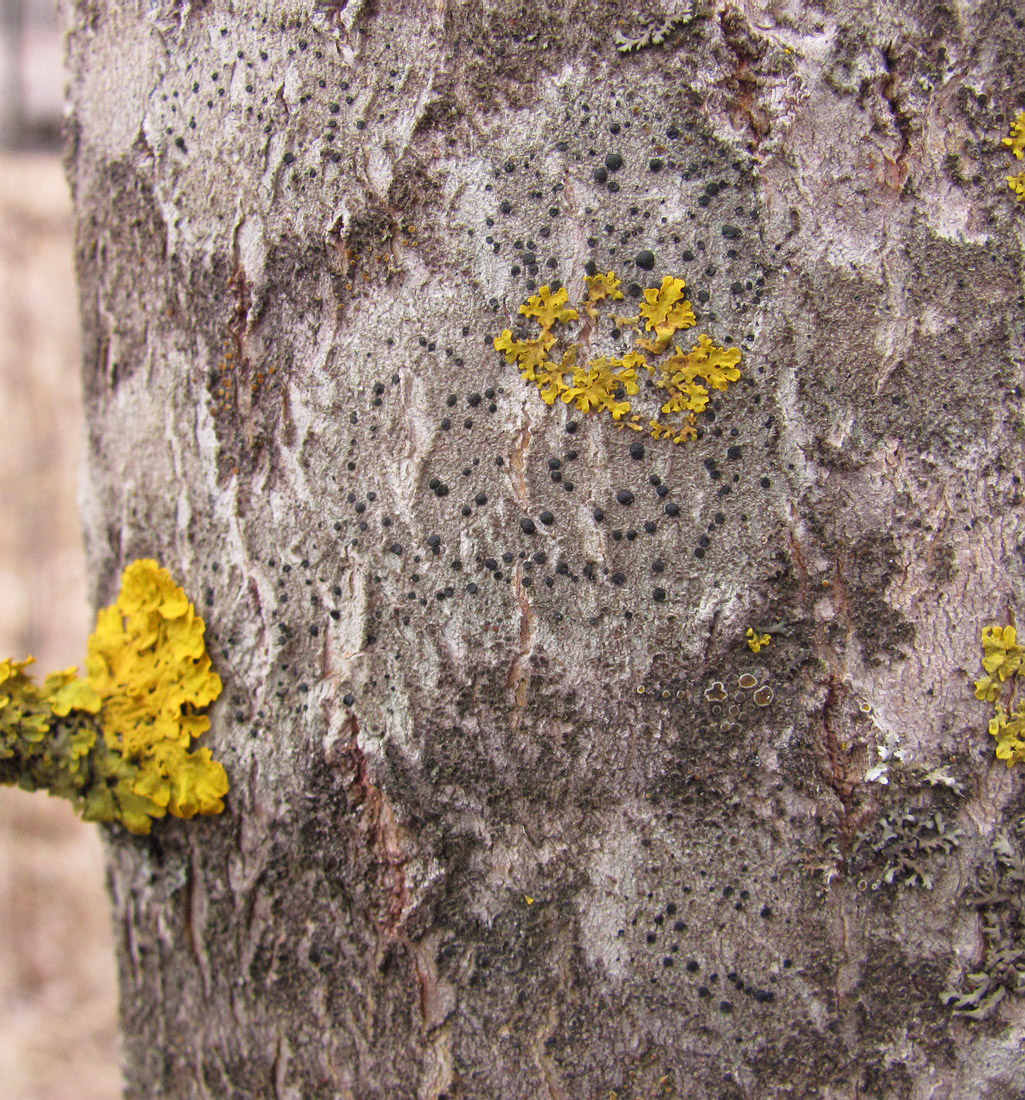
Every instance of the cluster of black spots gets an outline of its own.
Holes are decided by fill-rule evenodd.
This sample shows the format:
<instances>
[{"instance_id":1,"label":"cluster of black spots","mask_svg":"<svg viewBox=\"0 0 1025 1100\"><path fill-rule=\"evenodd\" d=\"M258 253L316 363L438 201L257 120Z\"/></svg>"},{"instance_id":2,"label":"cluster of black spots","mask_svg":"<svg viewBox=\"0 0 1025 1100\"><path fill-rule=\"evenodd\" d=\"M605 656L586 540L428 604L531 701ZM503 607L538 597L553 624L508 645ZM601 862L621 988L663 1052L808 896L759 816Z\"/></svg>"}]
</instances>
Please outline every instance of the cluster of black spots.
<instances>
[{"instance_id":1,"label":"cluster of black spots","mask_svg":"<svg viewBox=\"0 0 1025 1100\"><path fill-rule=\"evenodd\" d=\"M577 101L567 106L563 133L546 151L532 150L509 157L494 170L494 212L487 217L488 242L513 259L504 291L509 326L517 339L530 338L534 330L517 316L518 305L545 283L557 290L566 278L572 306L578 302L581 276L613 270L621 277L628 304L638 301L648 286L658 286L663 275L685 275L698 316L698 328L680 339L705 330L728 347L735 337L723 331L717 312L730 316L760 299L766 276L760 264L756 207L749 166L734 153L703 133L697 120L682 119L663 129L652 126L656 104L646 105L643 95L624 106L613 91L607 103ZM745 442L730 421L743 413L732 390L725 400L716 393L701 420L697 447L680 446L673 465L692 463L715 439L715 489L725 508L745 473ZM611 509L637 507L638 492L634 484L619 484L610 500L594 501L591 512L596 523L604 522ZM658 517L644 518L643 523L680 520L684 510L663 486ZM629 457L641 464L647 455L673 450L670 442L636 442L628 447ZM615 329L598 353L621 354L630 348L631 333ZM609 431L599 417L565 421L566 433ZM698 563L713 551L714 534L706 530L697 534L690 551ZM564 257L576 254L582 228L590 251L580 271L567 271ZM649 590L651 602L672 605L670 586ZM744 361L744 376L734 391L755 389L752 366ZM626 563L608 573L623 587L634 570ZM735 342L748 356L757 335L753 331ZM513 386L520 385L515 369L496 356ZM553 483L566 482L565 473L556 467L548 472ZM572 202L564 196L566 175L574 179ZM753 392L743 402L744 409L762 399ZM556 527L561 526L558 506L551 505ZM557 417L562 408L557 404L544 416ZM686 265L697 259L701 267L691 272ZM540 523L532 514L536 537ZM624 303L623 313L636 308Z\"/></svg>"},{"instance_id":2,"label":"cluster of black spots","mask_svg":"<svg viewBox=\"0 0 1025 1100\"><path fill-rule=\"evenodd\" d=\"M315 565L307 556L295 563L272 556L265 561L268 568L277 574L275 602L268 615L276 634L273 641L280 656L285 656L303 637L317 640L327 628L342 617L340 609L344 596L342 586L328 578L326 564ZM282 661L278 666L280 677L274 681L275 695L279 700L288 700L293 690L305 695L311 690L301 674L302 665L296 657L296 662ZM309 709L305 702L295 707L297 714ZM369 635L370 644L376 639Z\"/></svg>"},{"instance_id":3,"label":"cluster of black spots","mask_svg":"<svg viewBox=\"0 0 1025 1100\"><path fill-rule=\"evenodd\" d=\"M701 131L695 121L687 120L659 132L630 120L599 122L618 107L614 92L606 109L578 101L577 128L572 128L574 108L566 110L567 135L552 144L560 156L544 156L537 152L509 158L494 170L495 213L487 218L488 240L495 252L512 252L510 299L535 291L542 281L559 287L565 250L575 249L569 236L561 249L557 219L563 212L559 200L567 173L575 179L575 208L564 232L571 233L583 221L591 251L587 273L617 269L631 298L639 298L644 289L639 281L629 282L627 268L634 268L644 282L657 268L666 274L680 274L679 264L707 252L709 239L723 241L705 278L718 280L695 288L698 302L709 303L714 293L723 295L723 309L746 310L748 291L759 301L766 274L752 250L745 248L748 236L758 237L744 225L757 222L749 165ZM617 136L619 147L610 150L597 133L602 127ZM642 121L649 117L642 104L630 109ZM652 115L664 106L652 104ZM706 316L716 317L710 305Z\"/></svg>"},{"instance_id":4,"label":"cluster of black spots","mask_svg":"<svg viewBox=\"0 0 1025 1100\"><path fill-rule=\"evenodd\" d=\"M342 74L331 81L322 76L324 53L299 34L270 33L270 18L264 17L241 23L233 32L240 45L231 61L225 58L223 50L213 49L209 55L189 61L182 69L174 68L165 74L157 103L162 110L163 129L168 140L183 160L190 158L190 147L184 133L215 129L221 137L256 127L268 138L280 132L286 135L285 150L280 158L283 167L291 170L292 183L317 179L321 163L337 164L343 159L335 144L341 129L353 123L351 108L357 99ZM299 70L297 102L286 105L280 99L277 77L284 62ZM308 135L319 130L319 141L310 142ZM281 26L273 30L288 32L290 28ZM239 127L238 120L249 126ZM295 141L288 140L295 131Z\"/></svg>"},{"instance_id":5,"label":"cluster of black spots","mask_svg":"<svg viewBox=\"0 0 1025 1100\"><path fill-rule=\"evenodd\" d=\"M641 912L630 920L630 930L620 927L614 936L621 941L630 939L636 946L628 961L636 968L646 968L651 986L667 980L679 991L689 990L697 1005L705 1005L707 1010L731 1016L742 1005L735 998L739 995L751 1006L770 1006L776 1001L777 993L771 986L778 978L770 965L768 976L756 981L744 976L736 969L723 974L707 961L708 942L703 927L708 918L709 908L701 899L701 890L697 894L687 885L681 887L677 899L660 905L646 917ZM743 913L752 894L746 889L708 885L704 893L708 895L720 894L722 900L717 905L729 904L734 912ZM764 919L772 918L771 906L762 905L760 911ZM790 960L784 960L781 970L790 969ZM655 898L649 893L649 903Z\"/></svg>"},{"instance_id":6,"label":"cluster of black spots","mask_svg":"<svg viewBox=\"0 0 1025 1100\"><path fill-rule=\"evenodd\" d=\"M758 237L744 171L690 119L649 133L642 103L633 119L607 120L622 109L611 102L606 106L574 104L562 135L547 148L512 153L496 165L484 225L467 227L498 277L483 296L499 327L493 332L425 333L394 353L399 373L384 373L353 398L349 421L360 426L343 458L345 497L332 505L337 543L378 561L369 588L402 578L407 603L448 610L456 600L485 600L509 586L533 587L541 615L667 614L681 595L678 540L697 561L716 552L720 522L708 522L708 502L695 505L677 490L676 472L712 455L717 504L727 511L754 443L730 427L733 396L710 403L698 442L674 448L670 442L616 436L612 490L594 487L585 463L574 466L577 446L586 454L593 432L611 433L611 425L557 406L539 415L565 418L563 446L530 458L531 507L516 501L509 478L510 440L497 436L503 389L518 396L522 381L487 345L502 327L500 309L508 310L509 326L533 334L516 312L521 301L545 282L557 289L564 277L575 302L581 271L567 269L582 227L589 245L588 272L615 270L623 279L629 308L665 274L686 275L703 330L724 344L727 336L714 322L713 306L728 314L737 284L745 302L761 290L750 244ZM407 371L430 379L437 428L418 493L425 499L432 529L411 529L375 474L374 446L401 423ZM360 104L358 88L339 86L310 91L309 109L324 101L325 129L340 137ZM607 553L591 561L574 536L589 516ZM455 566L454 548L467 530L487 539L478 556ZM307 638L323 637L338 609L320 606L328 621L305 624ZM584 612L564 597L574 584L595 594ZM385 614L367 634L376 639L404 619ZM311 152L296 142L290 169L305 169ZM618 333L618 352L629 349L629 332ZM693 531L689 527L698 511L706 516ZM488 351L467 350L478 338ZM575 182L567 194L567 173Z\"/></svg>"},{"instance_id":7,"label":"cluster of black spots","mask_svg":"<svg viewBox=\"0 0 1025 1100\"><path fill-rule=\"evenodd\" d=\"M628 585L631 575L647 574L647 561L624 568L574 558L573 549L560 547L555 565L538 577L534 568L548 564L547 550L502 549L501 554L482 554L475 565L495 579L530 587L539 582L551 590L559 578L570 583L610 584L616 590ZM615 519L629 521L606 532L610 544L629 543L658 535L660 526L647 501L661 501L669 492L659 475L649 474L633 489L619 489L614 494ZM400 538L394 529L397 520L386 511L375 489L360 495L351 489L345 499L351 507L349 526L342 519L335 522L335 530L344 535L347 526L354 527L356 537L348 541L354 547L376 530L386 537L382 544L386 553L403 560L410 557L409 544L417 539L412 531ZM554 502L518 519L519 535L526 540L559 537L560 507ZM560 453L538 458L556 487L573 488L566 475L580 456L574 447ZM440 557L445 541L460 534L469 509L465 504L447 534L440 529L425 536L423 556L429 561ZM424 482L424 489L442 501L450 495L450 483L433 475ZM420 555L410 558L411 581L422 586L429 584ZM651 603L664 603L671 595L667 583L650 590ZM452 598L459 593L451 583L434 591L434 601ZM458 591L474 597L482 590L476 578ZM490 500L488 493L479 488L471 498L481 508ZM461 476L479 476L485 466L477 463L464 468ZM593 521L600 524L605 518L606 510L596 505L590 507ZM429 598L414 587L407 596L425 606ZM495 458L495 469L504 470L506 464L501 456ZM644 507L647 514L631 515L639 507ZM637 495L644 489L644 504Z\"/></svg>"}]
</instances>

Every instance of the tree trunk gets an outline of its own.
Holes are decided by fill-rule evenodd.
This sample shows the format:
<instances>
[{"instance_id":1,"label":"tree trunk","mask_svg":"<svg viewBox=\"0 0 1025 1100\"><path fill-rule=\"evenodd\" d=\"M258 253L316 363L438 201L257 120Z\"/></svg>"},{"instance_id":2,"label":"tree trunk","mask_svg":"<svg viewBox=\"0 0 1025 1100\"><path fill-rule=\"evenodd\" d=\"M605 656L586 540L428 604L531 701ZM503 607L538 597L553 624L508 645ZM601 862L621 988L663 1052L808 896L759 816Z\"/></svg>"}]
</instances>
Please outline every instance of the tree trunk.
<instances>
[{"instance_id":1,"label":"tree trunk","mask_svg":"<svg viewBox=\"0 0 1025 1100\"><path fill-rule=\"evenodd\" d=\"M634 3L485 0L283 2L66 0L71 78L68 163L77 209L89 454L85 515L96 602L111 601L126 562L157 557L196 600L225 689L207 739L233 783L224 816L159 823L147 839L110 831L128 1097L249 1098L962 1098L1024 1096L1023 778L994 759L988 705L974 697L980 630L1022 607L1022 208L1004 182L1016 162L1002 139L1022 105L1010 85L1025 69L1022 23L1011 4L860 0ZM615 356L654 340L638 311L667 277L685 279L698 325L671 335L685 356L701 334L740 351L740 379L713 387L679 443L646 430L660 415L656 374L630 400L643 421L583 410L556 385L550 406L493 343L555 334L569 353ZM579 320L547 324L519 307L544 286L565 287ZM583 276L615 271L624 299L589 307ZM607 409L631 391L622 381L604 394Z\"/></svg>"}]
</instances>

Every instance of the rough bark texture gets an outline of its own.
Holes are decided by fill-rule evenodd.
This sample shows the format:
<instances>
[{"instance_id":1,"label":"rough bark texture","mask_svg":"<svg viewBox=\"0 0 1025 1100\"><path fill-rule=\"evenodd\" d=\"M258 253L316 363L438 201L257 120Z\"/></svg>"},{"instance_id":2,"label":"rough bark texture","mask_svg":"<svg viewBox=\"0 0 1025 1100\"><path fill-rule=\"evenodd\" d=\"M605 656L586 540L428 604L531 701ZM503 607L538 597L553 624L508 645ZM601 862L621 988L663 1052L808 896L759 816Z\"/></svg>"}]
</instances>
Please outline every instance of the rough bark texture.
<instances>
[{"instance_id":1,"label":"rough bark texture","mask_svg":"<svg viewBox=\"0 0 1025 1100\"><path fill-rule=\"evenodd\" d=\"M1021 966L1020 888L979 901L988 881L1014 881L992 850L1000 834L1022 854L1023 778L994 763L985 706L972 698L980 627L1022 607L1022 232L1025 216L1003 180L1013 162L1000 141L1021 105L1023 25L1011 2L840 0L678 4L513 2L159 3L68 0L71 90L68 160L77 206L91 468L86 517L97 601L110 600L125 562L155 556L199 599L225 689L209 739L234 782L227 815L199 823L162 823L149 840L110 836L129 1096L314 1098L1025 1097L1025 1002L1008 994L985 1020L958 1016L943 1002L1006 948ZM683 274L708 334L742 348L744 380L717 397L695 443L644 440L601 419L547 405L491 347L534 286L561 279L576 299L587 260L641 288ZM757 656L743 642L750 625L775 635ZM648 42L619 51L615 32ZM773 697L757 706L749 675ZM526 535L521 518L554 517Z\"/></svg>"}]
</instances>

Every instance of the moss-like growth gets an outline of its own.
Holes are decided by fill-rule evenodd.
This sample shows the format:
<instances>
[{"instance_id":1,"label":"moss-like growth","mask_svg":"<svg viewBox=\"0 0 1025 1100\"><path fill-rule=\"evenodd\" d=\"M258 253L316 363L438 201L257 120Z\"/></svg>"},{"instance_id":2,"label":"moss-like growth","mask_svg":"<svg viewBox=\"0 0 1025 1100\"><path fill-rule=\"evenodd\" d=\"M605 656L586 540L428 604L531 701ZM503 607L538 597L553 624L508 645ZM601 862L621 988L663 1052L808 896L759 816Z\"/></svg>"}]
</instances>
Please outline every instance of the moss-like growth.
<instances>
[{"instance_id":1,"label":"moss-like growth","mask_svg":"<svg viewBox=\"0 0 1025 1100\"><path fill-rule=\"evenodd\" d=\"M169 813L182 818L222 812L228 783L224 769L207 748L190 751L190 742L209 728L209 719L199 712L218 697L222 685L204 648L205 626L184 592L154 560L139 560L126 567L118 602L100 611L97 626L89 641L85 680L72 668L48 676L40 686L25 671L32 661L0 661L0 782L30 790L43 789L72 801L86 821L119 822L132 833L148 834L152 821Z\"/></svg>"},{"instance_id":2,"label":"moss-like growth","mask_svg":"<svg viewBox=\"0 0 1025 1100\"><path fill-rule=\"evenodd\" d=\"M859 884L872 889L893 885L933 889L937 862L960 846L963 830L937 809L909 807L904 809L890 808L874 822L856 834L847 863Z\"/></svg>"}]
</instances>

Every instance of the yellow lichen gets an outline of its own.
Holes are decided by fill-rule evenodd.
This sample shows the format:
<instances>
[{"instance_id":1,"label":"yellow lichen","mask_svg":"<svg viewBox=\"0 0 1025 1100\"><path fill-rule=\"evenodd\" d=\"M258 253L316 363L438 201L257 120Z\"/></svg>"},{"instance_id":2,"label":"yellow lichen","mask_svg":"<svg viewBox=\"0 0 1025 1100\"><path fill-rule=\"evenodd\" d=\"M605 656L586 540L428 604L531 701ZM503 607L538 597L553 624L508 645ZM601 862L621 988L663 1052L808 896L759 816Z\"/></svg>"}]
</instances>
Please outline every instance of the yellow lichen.
<instances>
[{"instance_id":1,"label":"yellow lichen","mask_svg":"<svg viewBox=\"0 0 1025 1100\"><path fill-rule=\"evenodd\" d=\"M753 653L757 653L770 645L772 639L770 634L766 633L759 633L752 628L748 628L745 635L747 644Z\"/></svg>"},{"instance_id":2,"label":"yellow lichen","mask_svg":"<svg viewBox=\"0 0 1025 1100\"><path fill-rule=\"evenodd\" d=\"M588 303L596 303L607 298L620 301L624 296L621 290L621 281L611 270L606 274L597 273L592 276L585 276L584 281L588 291Z\"/></svg>"},{"instance_id":3,"label":"yellow lichen","mask_svg":"<svg viewBox=\"0 0 1025 1100\"><path fill-rule=\"evenodd\" d=\"M984 669L991 677L995 674L1001 682L1017 674L1021 669L1025 648L1018 645L1015 626L1001 626L985 627L982 632L983 657L982 664Z\"/></svg>"},{"instance_id":4,"label":"yellow lichen","mask_svg":"<svg viewBox=\"0 0 1025 1100\"><path fill-rule=\"evenodd\" d=\"M988 731L997 741L995 752L997 758L1005 761L1008 766L1025 761L1025 704L1020 704L1014 712L1009 712L1002 706L998 704L995 709L995 715L988 724Z\"/></svg>"},{"instance_id":5,"label":"yellow lichen","mask_svg":"<svg viewBox=\"0 0 1025 1100\"><path fill-rule=\"evenodd\" d=\"M219 813L223 808L220 798L228 789L222 766L205 756L193 761L184 750L209 728L209 718L197 712L218 698L222 685L204 648L205 625L184 592L154 560L140 560L126 568L117 604L102 610L88 645L87 676L103 701L102 724L107 744L138 764L142 773L135 792L159 790L162 796L153 800L176 816L189 817L196 813Z\"/></svg>"},{"instance_id":6,"label":"yellow lichen","mask_svg":"<svg viewBox=\"0 0 1025 1100\"><path fill-rule=\"evenodd\" d=\"M1012 124L1009 136L1002 139L1002 143L1008 146L1016 158L1021 159L1025 156L1025 112L1021 112Z\"/></svg>"},{"instance_id":7,"label":"yellow lichen","mask_svg":"<svg viewBox=\"0 0 1025 1100\"><path fill-rule=\"evenodd\" d=\"M1025 201L1025 170L1017 175L1007 177L1008 186L1013 190L1020 201Z\"/></svg>"},{"instance_id":8,"label":"yellow lichen","mask_svg":"<svg viewBox=\"0 0 1025 1100\"><path fill-rule=\"evenodd\" d=\"M658 343L664 346L677 331L696 325L696 318L691 303L685 299L683 294L686 284L683 279L665 276L660 288L650 288L644 291L644 302L640 307L640 316L644 318L647 330L654 332Z\"/></svg>"},{"instance_id":9,"label":"yellow lichen","mask_svg":"<svg viewBox=\"0 0 1025 1100\"><path fill-rule=\"evenodd\" d=\"M548 332L555 323L563 323L577 319L579 315L575 309L565 307L568 300L568 291L564 288L552 293L548 285L541 287L538 294L531 297L520 308L520 314L538 319L544 332Z\"/></svg>"},{"instance_id":10,"label":"yellow lichen","mask_svg":"<svg viewBox=\"0 0 1025 1100\"><path fill-rule=\"evenodd\" d=\"M148 833L151 821L168 813L184 818L221 812L229 784L223 767L206 748L189 752L190 742L209 728L209 719L199 711L217 698L222 686L205 649L204 624L184 592L156 562L142 559L126 568L117 602L99 612L96 629L89 639L86 679L79 679L74 668L51 674L40 687L23 672L29 662L0 662L0 779L71 798L87 820L120 822L131 832Z\"/></svg>"},{"instance_id":11,"label":"yellow lichen","mask_svg":"<svg viewBox=\"0 0 1025 1100\"><path fill-rule=\"evenodd\" d=\"M1003 144L1009 147L1014 156L1020 160L1025 156L1025 112L1021 112L1012 124L1009 136L1003 138ZM1008 185L1020 201L1025 201L1025 171L1006 177Z\"/></svg>"},{"instance_id":12,"label":"yellow lichen","mask_svg":"<svg viewBox=\"0 0 1025 1100\"><path fill-rule=\"evenodd\" d=\"M978 699L994 704L994 716L988 723L988 731L996 740L996 756L1009 766L1025 761L1025 700L1015 701L1016 690L1025 660L1025 647L1019 646L1015 626L995 626L983 628L981 638L983 652L982 665L986 675L975 682L975 695Z\"/></svg>"},{"instance_id":13,"label":"yellow lichen","mask_svg":"<svg viewBox=\"0 0 1025 1100\"><path fill-rule=\"evenodd\" d=\"M539 322L541 332L533 339L519 339L508 328L492 341L510 364L516 364L525 380L535 385L548 406L560 399L583 413L608 412L618 427L650 432L655 439L671 439L678 444L697 438L696 416L707 408L710 389L723 390L740 378L740 349L719 347L704 333L694 347L685 351L676 346L668 357L662 358L675 334L696 324L694 309L684 295L684 279L665 276L660 286L647 289L637 317L612 317L615 327L634 331L634 349L619 357L600 356L584 359L599 318L598 304L622 299L621 282L613 271L584 277L586 296L581 307L588 316L574 341L556 327L579 320L578 310L571 307L565 287L555 292L546 284L520 307L520 313ZM660 413L674 420L641 415L630 400L642 392L638 378L643 370L661 396Z\"/></svg>"}]
</instances>

